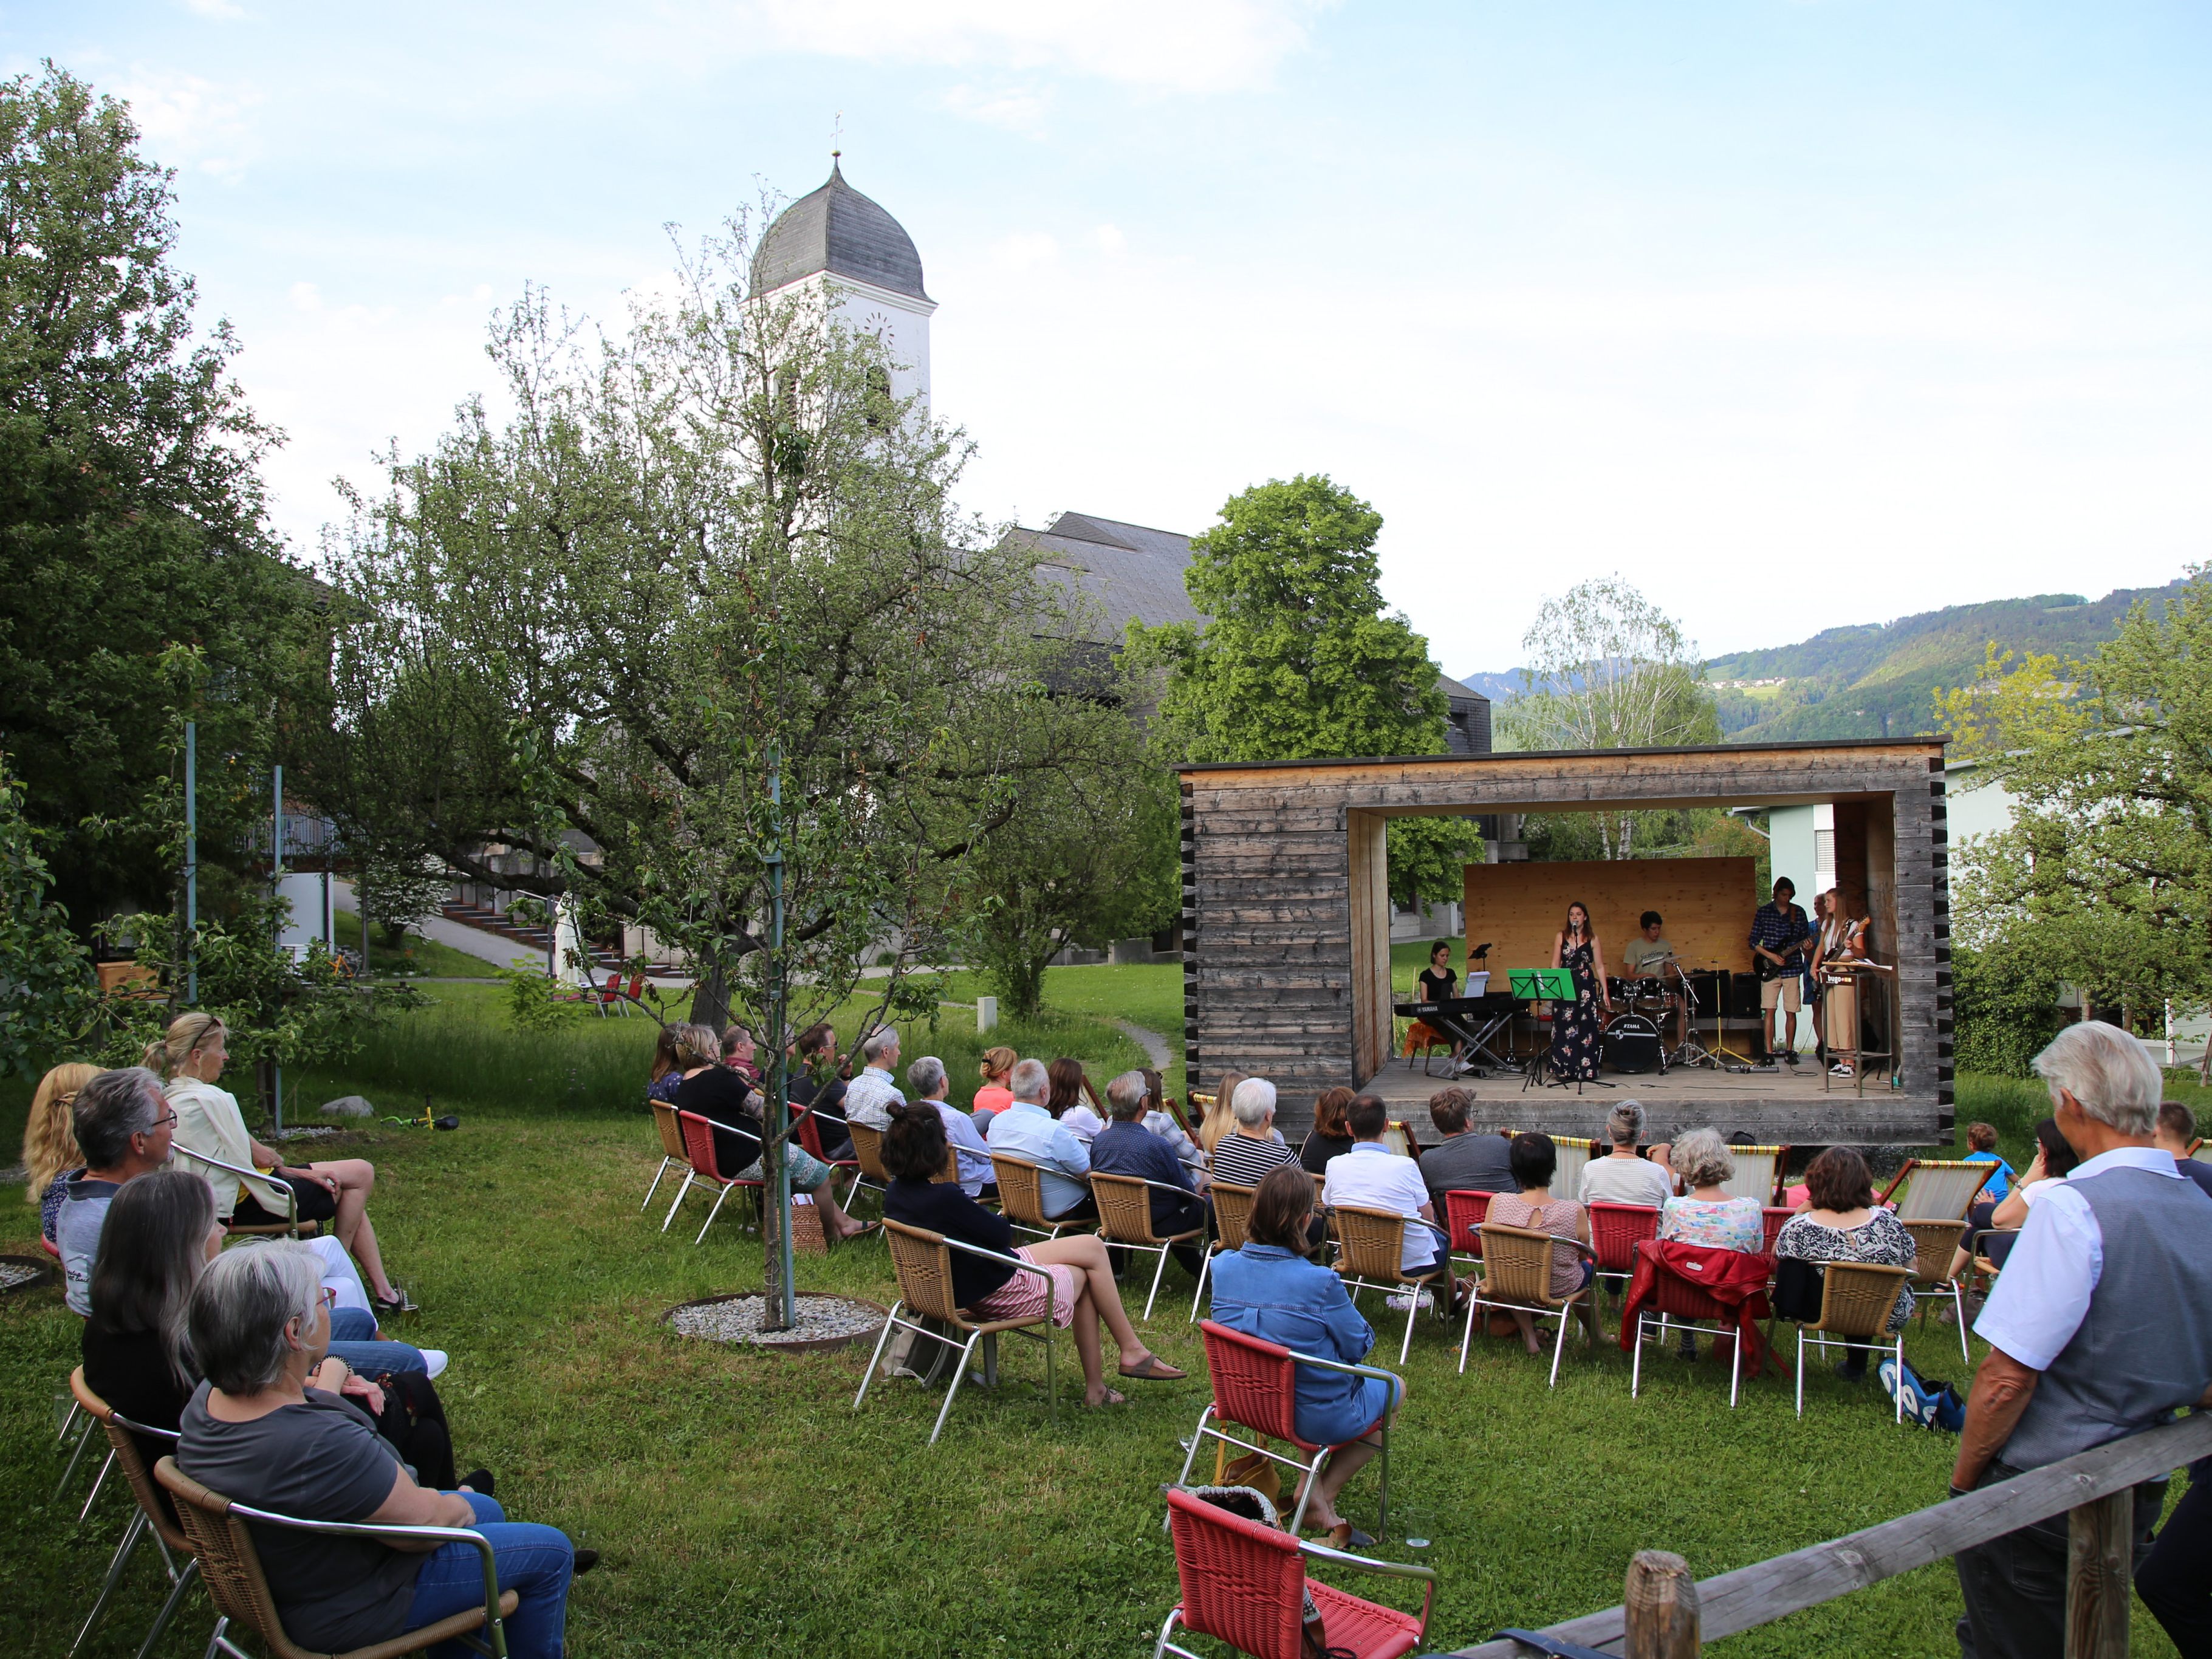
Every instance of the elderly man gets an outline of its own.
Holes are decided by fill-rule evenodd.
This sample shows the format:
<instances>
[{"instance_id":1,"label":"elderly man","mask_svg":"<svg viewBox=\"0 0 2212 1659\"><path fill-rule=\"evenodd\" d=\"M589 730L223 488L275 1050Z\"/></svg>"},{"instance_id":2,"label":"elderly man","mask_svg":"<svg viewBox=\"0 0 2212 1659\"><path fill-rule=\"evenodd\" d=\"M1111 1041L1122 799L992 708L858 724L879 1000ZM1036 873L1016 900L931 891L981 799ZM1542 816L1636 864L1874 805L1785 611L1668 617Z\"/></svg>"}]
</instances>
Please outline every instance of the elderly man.
<instances>
[{"instance_id":1,"label":"elderly man","mask_svg":"<svg viewBox=\"0 0 2212 1659\"><path fill-rule=\"evenodd\" d=\"M1148 1192L1152 1232L1163 1237L1204 1226L1206 1214L1191 1176L1168 1142L1146 1127L1149 1088L1142 1072L1128 1071L1109 1083L1106 1099L1112 1121L1094 1138L1089 1152L1093 1172L1139 1177L1158 1184ZM1171 1250L1176 1258L1195 1279L1202 1262L1197 1249L1188 1244L1177 1244ZM1161 1187L1177 1188L1190 1196L1181 1198Z\"/></svg>"},{"instance_id":2,"label":"elderly man","mask_svg":"<svg viewBox=\"0 0 2212 1659\"><path fill-rule=\"evenodd\" d=\"M856 1122L882 1133L889 1130L891 1107L907 1103L893 1077L900 1055L899 1037L895 1029L886 1026L870 1035L860 1046L865 1069L848 1085L843 1099L847 1121Z\"/></svg>"},{"instance_id":3,"label":"elderly man","mask_svg":"<svg viewBox=\"0 0 2212 1659\"><path fill-rule=\"evenodd\" d=\"M949 1105L949 1076L940 1058L925 1055L911 1064L907 1073L908 1086L915 1091L915 1103L932 1105L945 1123L946 1137L956 1154L959 1186L971 1200L995 1196L994 1174L988 1145L969 1115Z\"/></svg>"},{"instance_id":4,"label":"elderly man","mask_svg":"<svg viewBox=\"0 0 2212 1659\"><path fill-rule=\"evenodd\" d=\"M88 1166L66 1180L55 1232L64 1268L66 1304L79 1316L89 1316L91 1273L109 1205L128 1181L162 1167L168 1160L177 1115L167 1100L159 1077L144 1067L129 1067L100 1073L82 1086L72 1108L72 1127Z\"/></svg>"},{"instance_id":5,"label":"elderly man","mask_svg":"<svg viewBox=\"0 0 2212 1659\"><path fill-rule=\"evenodd\" d=\"M991 1119L986 1136L989 1151L1036 1164L1041 1172L1042 1204L1045 1216L1055 1221L1095 1218L1097 1212L1086 1180L1091 1166L1090 1152L1079 1138L1054 1120L1043 1106L1051 1088L1045 1064L1034 1059L1023 1059L1014 1066L1007 1082L1014 1102Z\"/></svg>"},{"instance_id":6,"label":"elderly man","mask_svg":"<svg viewBox=\"0 0 2212 1659\"><path fill-rule=\"evenodd\" d=\"M2152 1143L2163 1079L2140 1042L2110 1024L2087 1022L2065 1029L2033 1062L2050 1089L2059 1132L2082 1161L2033 1207L1974 1329L1992 1346L1972 1385L1951 1489L1956 1494L2052 1463L2166 1421L2179 1407L2212 1402L2212 1199L2180 1176L2170 1155ZM1957 1632L1964 1659L2061 1659L2064 1644L2069 1524L2063 1514L1956 1554L1966 1612ZM2142 1566L2166 1491L2163 1478L2135 1488L2136 1564Z\"/></svg>"}]
</instances>

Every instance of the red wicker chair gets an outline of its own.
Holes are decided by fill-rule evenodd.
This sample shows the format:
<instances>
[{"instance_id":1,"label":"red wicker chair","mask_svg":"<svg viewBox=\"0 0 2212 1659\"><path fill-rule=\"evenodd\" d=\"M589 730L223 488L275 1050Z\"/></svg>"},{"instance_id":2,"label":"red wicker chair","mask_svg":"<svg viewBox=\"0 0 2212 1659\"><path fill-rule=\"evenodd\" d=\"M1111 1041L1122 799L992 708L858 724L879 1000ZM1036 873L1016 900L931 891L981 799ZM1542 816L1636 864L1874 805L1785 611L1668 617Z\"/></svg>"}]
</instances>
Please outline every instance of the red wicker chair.
<instances>
[{"instance_id":1,"label":"red wicker chair","mask_svg":"<svg viewBox=\"0 0 2212 1659\"><path fill-rule=\"evenodd\" d=\"M1161 1628L1153 1659L1172 1653L1190 1659L1201 1657L1170 1640L1178 1625L1220 1641L1255 1659L1301 1659L1304 1600L1309 1594L1322 1618L1327 1647L1367 1659L1397 1659L1422 1647L1434 1597L1436 1574L1426 1566L1382 1562L1316 1545L1228 1511L1178 1488L1168 1492L1170 1526L1182 1596ZM1423 1581L1425 1599L1418 1615L1371 1602L1307 1577L1308 1558L1364 1571Z\"/></svg>"},{"instance_id":2,"label":"red wicker chair","mask_svg":"<svg viewBox=\"0 0 2212 1659\"><path fill-rule=\"evenodd\" d=\"M1783 1227L1796 1212L1787 1207L1765 1205L1762 1208L1763 1250L1769 1255L1772 1255L1776 1241Z\"/></svg>"},{"instance_id":3,"label":"red wicker chair","mask_svg":"<svg viewBox=\"0 0 2212 1659\"><path fill-rule=\"evenodd\" d=\"M1662 1213L1657 1207L1596 1200L1588 1205L1597 1278L1620 1279L1623 1290L1634 1272L1637 1243L1655 1238Z\"/></svg>"},{"instance_id":4,"label":"red wicker chair","mask_svg":"<svg viewBox=\"0 0 2212 1659\"><path fill-rule=\"evenodd\" d=\"M1299 1364L1393 1382L1402 1397L1402 1383L1388 1370L1301 1354L1209 1320L1200 1322L1213 1392L1188 1443L1185 1462L1176 1484L1184 1486L1204 1442L1209 1438L1302 1472L1304 1487L1288 1523L1293 1534L1303 1517L1312 1478L1332 1448L1300 1439L1295 1430L1296 1367ZM1388 1410L1358 1436L1382 1429L1377 1536L1386 1528L1389 1445ZM1241 1440L1215 1425L1225 1421L1260 1436L1260 1443ZM1269 1439L1288 1442L1304 1456L1285 1456L1264 1443Z\"/></svg>"},{"instance_id":5,"label":"red wicker chair","mask_svg":"<svg viewBox=\"0 0 2212 1659\"><path fill-rule=\"evenodd\" d=\"M1656 1340L1664 1346L1671 1330L1681 1329L1726 1339L1730 1342L1730 1406L1733 1410L1739 1398L1742 1343L1739 1335L1736 1310L1717 1300L1702 1286L1654 1262L1657 1269L1652 1299L1638 1310L1632 1382L1632 1398L1636 1398L1640 1387L1641 1358L1646 1341Z\"/></svg>"},{"instance_id":6,"label":"red wicker chair","mask_svg":"<svg viewBox=\"0 0 2212 1659\"><path fill-rule=\"evenodd\" d=\"M694 1243L701 1243L732 1190L742 1188L753 1194L757 1206L765 1184L759 1179L741 1179L723 1174L719 1169L713 1131L717 1127L732 1130L735 1126L721 1125L695 1113L679 1110L678 1115L684 1136L690 1169L670 1213L670 1221L693 1183L719 1188L718 1197Z\"/></svg>"},{"instance_id":7,"label":"red wicker chair","mask_svg":"<svg viewBox=\"0 0 2212 1659\"><path fill-rule=\"evenodd\" d=\"M1481 1259L1481 1242L1480 1231L1493 1194L1486 1191L1454 1189L1445 1192L1445 1217L1449 1235L1449 1248L1455 1259L1480 1262Z\"/></svg>"}]
</instances>

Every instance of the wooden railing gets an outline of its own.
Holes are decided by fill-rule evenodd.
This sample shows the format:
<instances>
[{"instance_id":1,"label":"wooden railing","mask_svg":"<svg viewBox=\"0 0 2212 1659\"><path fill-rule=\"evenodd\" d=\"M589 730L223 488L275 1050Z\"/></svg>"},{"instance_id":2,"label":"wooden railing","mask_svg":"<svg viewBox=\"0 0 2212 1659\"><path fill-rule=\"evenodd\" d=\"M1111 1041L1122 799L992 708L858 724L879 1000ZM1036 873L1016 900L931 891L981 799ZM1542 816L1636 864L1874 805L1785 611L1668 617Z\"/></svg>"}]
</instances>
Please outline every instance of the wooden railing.
<instances>
[{"instance_id":1,"label":"wooden railing","mask_svg":"<svg viewBox=\"0 0 2212 1659\"><path fill-rule=\"evenodd\" d=\"M2128 1653L2133 1528L2131 1488L2212 1454L2212 1413L2200 1413L1856 1533L1705 1580L1693 1581L1680 1558L1658 1552L1640 1552L1628 1568L1624 1605L1547 1627L1540 1634L1630 1659L1693 1659L1702 1642L1732 1635L1835 1599L2061 1513L2069 1516L2069 1540L2065 1654L2068 1659L2120 1659ZM1459 1650L1455 1659L1528 1659L1540 1650L1510 1638Z\"/></svg>"}]
</instances>

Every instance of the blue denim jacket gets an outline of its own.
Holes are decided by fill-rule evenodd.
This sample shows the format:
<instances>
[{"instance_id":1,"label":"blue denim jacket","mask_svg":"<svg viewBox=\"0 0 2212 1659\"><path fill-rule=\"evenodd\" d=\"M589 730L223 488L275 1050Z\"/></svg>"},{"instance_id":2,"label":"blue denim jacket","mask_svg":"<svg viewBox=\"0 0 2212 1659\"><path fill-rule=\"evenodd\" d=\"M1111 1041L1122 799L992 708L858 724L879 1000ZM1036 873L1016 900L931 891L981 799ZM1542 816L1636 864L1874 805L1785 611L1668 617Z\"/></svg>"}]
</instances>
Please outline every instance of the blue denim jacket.
<instances>
[{"instance_id":1,"label":"blue denim jacket","mask_svg":"<svg viewBox=\"0 0 2212 1659\"><path fill-rule=\"evenodd\" d=\"M1348 1363L1362 1362L1376 1340L1373 1330L1352 1304L1339 1274L1281 1247L1248 1243L1240 1250L1219 1255L1212 1265L1212 1319L1224 1326L1303 1353ZM1339 1443L1368 1427L1389 1402L1389 1384L1303 1365L1297 1369L1295 1419L1301 1437L1317 1444Z\"/></svg>"}]
</instances>

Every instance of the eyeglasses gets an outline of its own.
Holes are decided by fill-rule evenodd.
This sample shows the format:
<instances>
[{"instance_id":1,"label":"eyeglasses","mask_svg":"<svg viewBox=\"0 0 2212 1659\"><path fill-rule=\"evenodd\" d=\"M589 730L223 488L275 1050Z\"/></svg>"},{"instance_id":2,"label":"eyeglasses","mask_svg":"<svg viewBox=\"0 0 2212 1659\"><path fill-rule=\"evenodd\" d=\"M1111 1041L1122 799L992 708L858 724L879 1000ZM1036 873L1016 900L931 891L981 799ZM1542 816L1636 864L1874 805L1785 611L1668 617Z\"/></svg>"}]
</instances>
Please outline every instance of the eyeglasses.
<instances>
[{"instance_id":1,"label":"eyeglasses","mask_svg":"<svg viewBox=\"0 0 2212 1659\"><path fill-rule=\"evenodd\" d=\"M321 1291L322 1299L325 1308L334 1311L337 1305L338 1292L335 1287L324 1287Z\"/></svg>"},{"instance_id":2,"label":"eyeglasses","mask_svg":"<svg viewBox=\"0 0 2212 1659\"><path fill-rule=\"evenodd\" d=\"M179 1115L173 1109L164 1116L156 1120L155 1123L151 1126L151 1129L155 1130L175 1124L180 1120Z\"/></svg>"}]
</instances>

